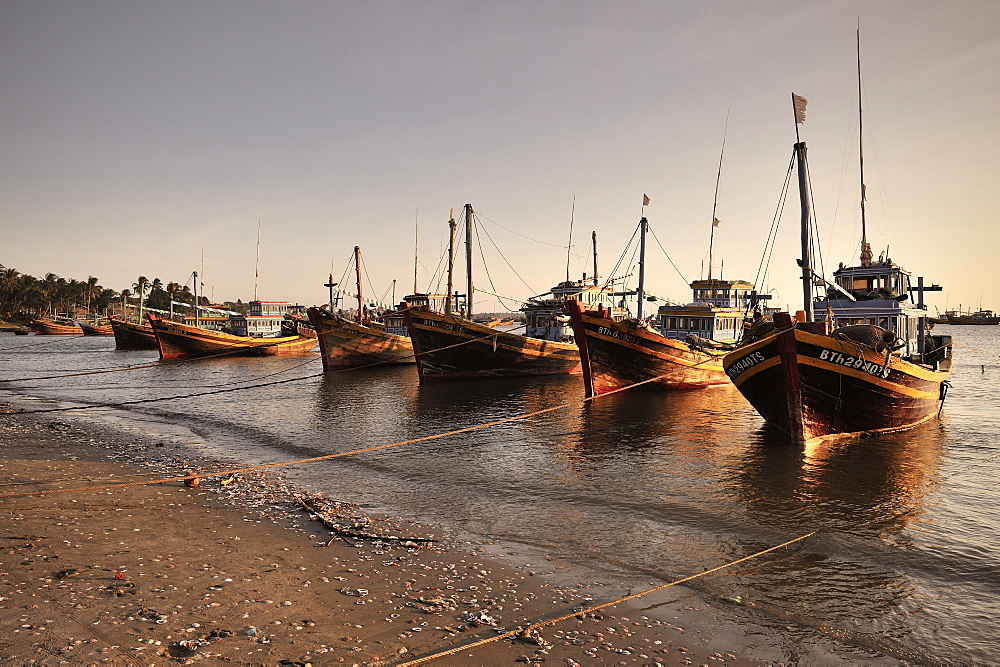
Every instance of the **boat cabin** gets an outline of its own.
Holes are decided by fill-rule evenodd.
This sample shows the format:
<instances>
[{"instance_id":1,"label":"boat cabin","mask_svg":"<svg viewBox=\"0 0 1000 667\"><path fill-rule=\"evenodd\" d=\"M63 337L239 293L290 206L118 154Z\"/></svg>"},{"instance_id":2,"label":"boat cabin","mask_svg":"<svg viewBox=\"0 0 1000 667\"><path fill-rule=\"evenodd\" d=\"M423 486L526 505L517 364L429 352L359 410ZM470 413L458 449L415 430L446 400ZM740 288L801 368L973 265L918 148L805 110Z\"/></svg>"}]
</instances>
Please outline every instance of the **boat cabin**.
<instances>
[{"instance_id":1,"label":"boat cabin","mask_svg":"<svg viewBox=\"0 0 1000 667\"><path fill-rule=\"evenodd\" d=\"M436 294L418 293L405 296L396 310L384 314L381 319L386 332L391 334L408 337L409 336L402 313L405 308L411 308L426 307L431 310L439 312L444 312L447 295L443 294Z\"/></svg>"},{"instance_id":2,"label":"boat cabin","mask_svg":"<svg viewBox=\"0 0 1000 667\"><path fill-rule=\"evenodd\" d=\"M846 267L842 264L834 273L835 284L842 290L829 289L825 298L821 297L814 302L815 319L821 320L828 307L834 328L862 325L873 325L894 333L900 341L899 353L904 357L917 356L925 332L924 328L927 317L926 306L907 305L911 288L911 273L890 260L881 257L867 266ZM853 300L843 292L847 291L853 296Z\"/></svg>"},{"instance_id":3,"label":"boat cabin","mask_svg":"<svg viewBox=\"0 0 1000 667\"><path fill-rule=\"evenodd\" d=\"M690 284L694 301L686 305L664 305L658 309L656 318L659 331L664 337L684 341L690 336L728 344L736 344L742 331L744 317L752 311L755 302L770 299L770 295L759 295L754 292L754 284L741 280L708 279L694 281Z\"/></svg>"},{"instance_id":4,"label":"boat cabin","mask_svg":"<svg viewBox=\"0 0 1000 667\"><path fill-rule=\"evenodd\" d=\"M580 302L586 310L601 310L607 304L612 311L612 318L619 320L624 316L624 310L611 308L614 295L609 288L593 284L585 278L577 281L565 281L555 286L547 293L530 298L520 310L524 313L525 323L524 336L542 340L575 343L573 330L569 318L564 312L563 307L566 301L573 300ZM551 298L540 298L551 294Z\"/></svg>"},{"instance_id":5,"label":"boat cabin","mask_svg":"<svg viewBox=\"0 0 1000 667\"><path fill-rule=\"evenodd\" d=\"M232 335L255 337L282 337L282 325L285 313L289 312L291 305L288 301L251 301L247 303L248 311L246 315L236 314L231 315L229 319L229 331Z\"/></svg>"},{"instance_id":6,"label":"boat cabin","mask_svg":"<svg viewBox=\"0 0 1000 667\"><path fill-rule=\"evenodd\" d=\"M866 266L845 267L842 262L834 274L834 279L837 286L848 292L857 299L896 299L901 301L908 299L911 290L910 273L884 256Z\"/></svg>"}]
</instances>

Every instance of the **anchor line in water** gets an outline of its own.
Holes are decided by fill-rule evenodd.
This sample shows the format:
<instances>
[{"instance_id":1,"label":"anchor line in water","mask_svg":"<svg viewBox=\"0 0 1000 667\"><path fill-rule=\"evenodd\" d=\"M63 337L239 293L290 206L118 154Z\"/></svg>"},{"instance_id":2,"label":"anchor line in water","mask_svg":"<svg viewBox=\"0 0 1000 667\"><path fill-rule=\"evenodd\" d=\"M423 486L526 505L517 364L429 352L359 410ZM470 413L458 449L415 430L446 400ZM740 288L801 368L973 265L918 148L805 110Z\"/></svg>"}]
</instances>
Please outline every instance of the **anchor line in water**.
<instances>
[{"instance_id":1,"label":"anchor line in water","mask_svg":"<svg viewBox=\"0 0 1000 667\"><path fill-rule=\"evenodd\" d=\"M510 422L522 420L579 405L641 385L658 381L664 376L659 376L592 397L584 398L579 402L564 403L523 414L436 434L371 447L298 460L265 464L250 467L203 472L197 473L197 477L213 477L238 474L327 460L384 450L478 430ZM191 475L181 477L175 477L107 485L6 494L0 494L0 498L15 498L133 487L189 480ZM193 394L185 397L200 396L234 391L242 388L236 388ZM32 414L61 411L65 409L28 411L16 414ZM293 378L257 386L266 386L296 381L303 378ZM146 399L130 403L156 402L163 399ZM104 406L89 406L72 409L85 409Z\"/></svg>"},{"instance_id":2,"label":"anchor line in water","mask_svg":"<svg viewBox=\"0 0 1000 667\"><path fill-rule=\"evenodd\" d=\"M817 531L813 531L782 543L741 558L693 575L672 581L668 583L637 593L598 605L583 609L552 619L517 628L482 640L436 653L420 658L400 663L398 667L410 667L482 646L496 641L521 635L529 636L532 631L576 617L580 615L594 612L714 573L719 571L748 561L815 535Z\"/></svg>"}]
</instances>

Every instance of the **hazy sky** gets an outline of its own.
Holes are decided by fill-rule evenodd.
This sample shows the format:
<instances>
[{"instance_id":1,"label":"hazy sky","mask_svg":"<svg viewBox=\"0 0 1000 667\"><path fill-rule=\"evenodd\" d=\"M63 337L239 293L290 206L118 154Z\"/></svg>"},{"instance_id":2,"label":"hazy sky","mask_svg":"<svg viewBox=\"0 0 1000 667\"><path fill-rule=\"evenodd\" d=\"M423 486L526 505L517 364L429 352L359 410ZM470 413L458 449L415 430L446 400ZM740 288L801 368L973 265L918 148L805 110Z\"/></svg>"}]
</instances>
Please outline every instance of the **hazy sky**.
<instances>
[{"instance_id":1,"label":"hazy sky","mask_svg":"<svg viewBox=\"0 0 1000 667\"><path fill-rule=\"evenodd\" d=\"M0 10L0 263L28 274L88 278L120 291L141 275L183 282L203 264L207 292L217 300L253 298L258 221L261 228L259 298L324 303L330 264L338 281L359 244L374 294L400 297L413 290L414 224L419 223L419 289L428 289L446 241L448 210L471 202L507 262L487 243L484 254L492 283L478 267L476 285L518 298L542 292L565 277L571 210L576 199L571 275L590 271L590 231L597 230L602 275L610 271L637 224L644 192L652 201L646 212L658 242L650 239L647 288L682 301L691 293L664 256L660 243L688 281L697 277L707 259L713 192L728 113L728 132L718 207L714 273L753 280L778 201L795 137L790 100L793 91L810 101L801 137L807 142L826 267L856 262L858 238L856 27L861 24L869 235L873 248L946 289L928 300L932 305L1000 307L998 120L1000 109L1000 1L892 1L422 2L1 0ZM794 195L786 206L767 286L778 305L799 304L797 208ZM497 309L496 299L481 294L477 309Z\"/></svg>"}]
</instances>

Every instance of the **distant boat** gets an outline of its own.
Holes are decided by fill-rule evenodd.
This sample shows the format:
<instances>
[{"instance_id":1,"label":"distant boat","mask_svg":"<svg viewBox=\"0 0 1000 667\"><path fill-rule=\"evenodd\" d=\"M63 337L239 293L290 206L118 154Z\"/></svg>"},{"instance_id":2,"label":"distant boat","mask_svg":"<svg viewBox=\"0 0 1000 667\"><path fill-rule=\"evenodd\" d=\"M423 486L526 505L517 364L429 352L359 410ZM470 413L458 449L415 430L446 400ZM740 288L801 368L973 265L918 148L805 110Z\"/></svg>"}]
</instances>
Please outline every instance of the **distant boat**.
<instances>
[{"instance_id":1,"label":"distant boat","mask_svg":"<svg viewBox=\"0 0 1000 667\"><path fill-rule=\"evenodd\" d=\"M547 293L531 299L522 308L526 321L524 334L500 330L472 321L471 305L473 289L471 267L473 211L470 204L465 206L467 262L467 293L465 309L456 308L449 296L444 313L436 312L425 306L405 309L403 313L417 358L417 366L421 382L450 379L569 374L580 372L580 357L568 319L562 312L565 300L577 299L593 305L603 300L610 302L610 290L581 281L566 281L554 287ZM449 245L449 295L452 295L453 244ZM454 232L455 220L451 219L448 223ZM548 299L540 298L549 294L553 297Z\"/></svg>"},{"instance_id":2,"label":"distant boat","mask_svg":"<svg viewBox=\"0 0 1000 667\"><path fill-rule=\"evenodd\" d=\"M965 313L958 311L950 311L946 312L946 319L945 323L952 325L995 325L1000 324L1000 317L990 310L980 310L970 313Z\"/></svg>"},{"instance_id":3,"label":"distant boat","mask_svg":"<svg viewBox=\"0 0 1000 667\"><path fill-rule=\"evenodd\" d=\"M13 329L14 335L27 335L31 333L31 329L27 327L18 327Z\"/></svg>"},{"instance_id":4,"label":"distant boat","mask_svg":"<svg viewBox=\"0 0 1000 667\"><path fill-rule=\"evenodd\" d=\"M304 335L268 337L237 336L220 331L206 329L159 318L150 314L149 319L159 348L161 357L165 359L188 358L224 353L228 353L237 356L258 356L308 353L317 345L316 336Z\"/></svg>"},{"instance_id":5,"label":"distant boat","mask_svg":"<svg viewBox=\"0 0 1000 667\"><path fill-rule=\"evenodd\" d=\"M376 318L370 317L362 296L361 263L361 252L359 246L354 246L354 258L356 285L357 311L353 319L335 312L331 306L308 308L307 314L318 339L324 371L336 370L374 365L415 363L414 351L401 313L397 311L390 312ZM414 294L403 298L407 308L431 304L438 308L443 301L443 295ZM333 301L333 284L331 275L329 285L331 289L331 305Z\"/></svg>"},{"instance_id":6,"label":"distant boat","mask_svg":"<svg viewBox=\"0 0 1000 667\"><path fill-rule=\"evenodd\" d=\"M113 328L110 323L102 324L97 324L96 320L94 322L78 321L77 323L80 327L84 335L91 336L109 336L114 335Z\"/></svg>"},{"instance_id":7,"label":"distant boat","mask_svg":"<svg viewBox=\"0 0 1000 667\"><path fill-rule=\"evenodd\" d=\"M803 284L803 310L794 317L787 312L775 313L772 321L757 317L741 345L724 357L724 367L736 386L769 425L787 433L795 442L807 445L831 438L902 430L935 418L944 399L951 363L951 337L928 335L923 322L927 315L923 302L922 280L918 282L916 307L904 305L911 292L910 273L886 257L874 262L866 234L863 193L861 197L862 240L860 266L842 266L833 274L835 283L827 283L811 269L812 225L805 143L797 141L794 147L801 201L801 276ZM805 99L793 95L796 125L804 120ZM813 287L820 282L828 284L826 296L814 300Z\"/></svg>"},{"instance_id":8,"label":"distant boat","mask_svg":"<svg viewBox=\"0 0 1000 667\"><path fill-rule=\"evenodd\" d=\"M83 331L79 325L71 320L58 320L46 318L35 318L29 324L30 328L35 331L37 335L83 335Z\"/></svg>"}]
</instances>

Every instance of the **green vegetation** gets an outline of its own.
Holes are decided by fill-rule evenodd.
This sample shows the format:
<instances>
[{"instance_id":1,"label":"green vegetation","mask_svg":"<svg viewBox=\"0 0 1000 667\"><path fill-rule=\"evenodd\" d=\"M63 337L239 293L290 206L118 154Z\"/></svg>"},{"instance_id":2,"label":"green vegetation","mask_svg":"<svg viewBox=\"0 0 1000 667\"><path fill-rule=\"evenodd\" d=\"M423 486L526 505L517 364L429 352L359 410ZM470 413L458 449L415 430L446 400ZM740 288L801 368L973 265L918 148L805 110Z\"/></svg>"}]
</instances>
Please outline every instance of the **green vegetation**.
<instances>
[{"instance_id":1,"label":"green vegetation","mask_svg":"<svg viewBox=\"0 0 1000 667\"><path fill-rule=\"evenodd\" d=\"M0 317L14 321L24 321L50 313L59 313L77 316L87 313L104 314L110 312L122 312L122 301L136 306L142 293L147 307L169 311L171 300L180 303L194 304L194 298L189 286L168 282L165 286L159 278L150 279L140 275L134 284L120 292L102 287L96 277L90 276L84 281L73 279L68 280L50 272L40 279L0 264ZM208 300L199 296L201 305L208 305Z\"/></svg>"}]
</instances>

